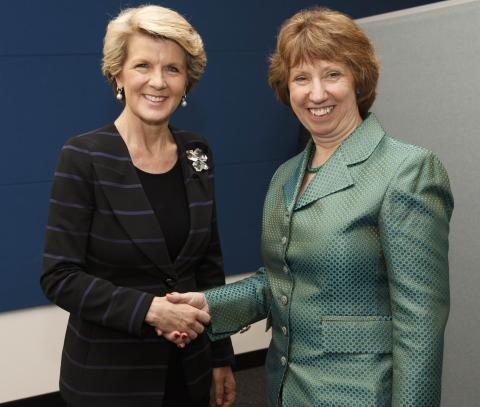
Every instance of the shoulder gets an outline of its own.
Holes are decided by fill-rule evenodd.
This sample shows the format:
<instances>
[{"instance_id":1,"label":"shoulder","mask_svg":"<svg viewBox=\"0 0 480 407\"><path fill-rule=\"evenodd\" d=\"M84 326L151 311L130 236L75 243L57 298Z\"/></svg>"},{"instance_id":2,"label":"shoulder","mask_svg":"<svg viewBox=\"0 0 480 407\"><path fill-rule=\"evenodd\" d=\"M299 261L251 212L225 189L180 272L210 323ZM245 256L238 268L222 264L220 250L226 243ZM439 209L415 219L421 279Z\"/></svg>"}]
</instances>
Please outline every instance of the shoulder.
<instances>
[{"instance_id":1,"label":"shoulder","mask_svg":"<svg viewBox=\"0 0 480 407\"><path fill-rule=\"evenodd\" d=\"M453 198L451 192L449 176L443 164L434 152L426 148L389 137L385 138L385 146L391 151L390 155L391 159L396 161L396 166L391 180L389 184L389 191L398 195L398 191L403 191L412 194L430 196L434 191L435 198L442 197L450 209L450 214L453 207Z\"/></svg>"},{"instance_id":2,"label":"shoulder","mask_svg":"<svg viewBox=\"0 0 480 407\"><path fill-rule=\"evenodd\" d=\"M117 144L121 141L121 137L118 133L113 124L109 124L97 129L96 129L70 137L65 143L63 147L71 148L84 149L90 151L100 150L111 144Z\"/></svg>"},{"instance_id":3,"label":"shoulder","mask_svg":"<svg viewBox=\"0 0 480 407\"><path fill-rule=\"evenodd\" d=\"M392 137L386 134L378 146L376 153L377 157L381 157L385 167L389 167L391 172L397 175L405 172L423 172L431 169L435 169L442 172L446 172L443 164L434 152L424 147L406 142Z\"/></svg>"},{"instance_id":4,"label":"shoulder","mask_svg":"<svg viewBox=\"0 0 480 407\"><path fill-rule=\"evenodd\" d=\"M434 153L430 150L424 147L415 144L409 143L386 134L381 142L379 147L383 147L392 157L397 157L398 160L415 159L423 159L429 156L434 156Z\"/></svg>"},{"instance_id":5,"label":"shoulder","mask_svg":"<svg viewBox=\"0 0 480 407\"><path fill-rule=\"evenodd\" d=\"M79 134L69 138L62 146L57 164L57 168L67 171L76 172L88 172L95 157L123 157L124 161L128 159L124 150L124 142L112 124L94 130Z\"/></svg>"}]
</instances>

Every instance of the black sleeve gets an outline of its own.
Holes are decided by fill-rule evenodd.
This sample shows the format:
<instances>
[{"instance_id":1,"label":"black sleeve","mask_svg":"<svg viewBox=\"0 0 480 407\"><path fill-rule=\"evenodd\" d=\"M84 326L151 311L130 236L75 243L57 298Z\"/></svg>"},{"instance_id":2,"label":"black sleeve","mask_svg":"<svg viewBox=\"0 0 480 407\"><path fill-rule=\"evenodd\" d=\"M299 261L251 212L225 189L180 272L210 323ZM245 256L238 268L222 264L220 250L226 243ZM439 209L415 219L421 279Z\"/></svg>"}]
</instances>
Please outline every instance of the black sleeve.
<instances>
[{"instance_id":1,"label":"black sleeve","mask_svg":"<svg viewBox=\"0 0 480 407\"><path fill-rule=\"evenodd\" d=\"M53 181L45 241L44 266L40 281L43 291L50 300L73 315L91 322L138 336L142 335L145 316L153 299L153 295L134 289L117 286L108 281L89 274L85 261L88 248L90 228L95 210L95 190L93 173L90 156L84 146L80 145L79 138L71 138L62 149Z\"/></svg>"}]
</instances>

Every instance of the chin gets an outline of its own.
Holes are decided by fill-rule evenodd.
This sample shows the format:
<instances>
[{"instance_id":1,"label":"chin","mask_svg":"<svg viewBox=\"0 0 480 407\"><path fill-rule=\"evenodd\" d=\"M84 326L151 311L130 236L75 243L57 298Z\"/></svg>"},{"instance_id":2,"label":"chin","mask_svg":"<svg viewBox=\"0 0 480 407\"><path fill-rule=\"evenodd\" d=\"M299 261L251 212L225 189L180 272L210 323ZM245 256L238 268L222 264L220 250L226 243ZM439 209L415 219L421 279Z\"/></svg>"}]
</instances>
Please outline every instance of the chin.
<instances>
[{"instance_id":1,"label":"chin","mask_svg":"<svg viewBox=\"0 0 480 407\"><path fill-rule=\"evenodd\" d=\"M160 112L144 112L144 114L138 114L136 115L140 120L142 122L149 125L158 125L166 123L168 123L170 116L163 112L160 115Z\"/></svg>"},{"instance_id":2,"label":"chin","mask_svg":"<svg viewBox=\"0 0 480 407\"><path fill-rule=\"evenodd\" d=\"M166 117L158 118L146 117L142 117L141 120L144 124L146 124L150 126L156 126L164 124L169 122L170 115Z\"/></svg>"}]
</instances>

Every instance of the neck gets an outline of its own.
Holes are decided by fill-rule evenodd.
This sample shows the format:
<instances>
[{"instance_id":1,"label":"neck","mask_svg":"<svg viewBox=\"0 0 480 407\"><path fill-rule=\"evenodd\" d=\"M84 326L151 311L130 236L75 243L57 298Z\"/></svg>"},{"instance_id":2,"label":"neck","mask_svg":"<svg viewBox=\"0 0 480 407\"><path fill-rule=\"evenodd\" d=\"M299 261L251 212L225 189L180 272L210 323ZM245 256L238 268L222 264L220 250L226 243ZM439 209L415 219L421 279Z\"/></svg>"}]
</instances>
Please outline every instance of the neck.
<instances>
[{"instance_id":1,"label":"neck","mask_svg":"<svg viewBox=\"0 0 480 407\"><path fill-rule=\"evenodd\" d=\"M317 167L323 165L336 150L341 143L361 124L362 120L360 115L353 115L347 122L343 129L342 129L337 133L333 135L329 135L328 137L312 134L312 139L315 145L315 154L312 160L311 167Z\"/></svg>"},{"instance_id":2,"label":"neck","mask_svg":"<svg viewBox=\"0 0 480 407\"><path fill-rule=\"evenodd\" d=\"M114 122L121 136L129 148L130 149L135 150L139 149L151 152L165 149L175 141L168 127L168 122L151 124L143 121L129 112L126 108Z\"/></svg>"}]
</instances>

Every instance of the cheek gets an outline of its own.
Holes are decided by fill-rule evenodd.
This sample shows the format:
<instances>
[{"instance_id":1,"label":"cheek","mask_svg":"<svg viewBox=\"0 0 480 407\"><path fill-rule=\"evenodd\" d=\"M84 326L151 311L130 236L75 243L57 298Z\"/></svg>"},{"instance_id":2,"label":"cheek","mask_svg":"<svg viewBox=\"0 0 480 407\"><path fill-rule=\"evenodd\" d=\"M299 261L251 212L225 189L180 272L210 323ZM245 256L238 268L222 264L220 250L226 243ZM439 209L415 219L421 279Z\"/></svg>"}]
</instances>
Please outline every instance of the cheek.
<instances>
[{"instance_id":1,"label":"cheek","mask_svg":"<svg viewBox=\"0 0 480 407\"><path fill-rule=\"evenodd\" d=\"M290 88L289 89L289 98L290 104L294 110L299 107L302 103L303 98L301 92L297 91L299 90L292 87Z\"/></svg>"}]
</instances>

